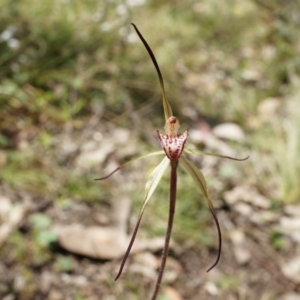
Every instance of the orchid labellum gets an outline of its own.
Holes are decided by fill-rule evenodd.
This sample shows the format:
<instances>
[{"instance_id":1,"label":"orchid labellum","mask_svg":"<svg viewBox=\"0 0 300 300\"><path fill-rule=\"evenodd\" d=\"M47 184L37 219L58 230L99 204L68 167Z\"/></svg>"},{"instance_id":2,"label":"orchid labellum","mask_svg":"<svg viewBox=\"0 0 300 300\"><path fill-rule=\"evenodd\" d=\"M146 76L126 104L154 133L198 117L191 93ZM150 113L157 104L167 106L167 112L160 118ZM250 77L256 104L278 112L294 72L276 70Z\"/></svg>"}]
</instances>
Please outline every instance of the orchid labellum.
<instances>
[{"instance_id":1,"label":"orchid labellum","mask_svg":"<svg viewBox=\"0 0 300 300\"><path fill-rule=\"evenodd\" d=\"M154 65L158 75L162 92L162 99L166 123L165 126L165 136L157 130L158 138L164 151L157 151L140 157L122 165L106 176L95 180L103 180L108 178L117 171L134 161L152 156L166 154L161 162L150 174L145 187L145 192L144 201L135 227L129 245L121 263L120 268L115 280L119 278L123 270L124 266L132 247L146 206L157 186L165 171L169 165L171 170L170 179L170 199L169 216L163 251L162 255L160 268L153 295L151 299L155 300L158 294L163 275L168 254L170 239L171 235L176 202L177 182L177 169L179 162L192 177L207 201L210 210L217 228L218 236L218 252L216 260L207 271L207 272L214 268L218 263L220 259L222 244L222 240L220 227L207 187L205 179L201 171L196 167L194 163L184 156L183 153L209 155L241 161L245 160L249 157L238 159L221 155L206 153L197 150L185 149L185 145L188 138L188 130L183 133L177 133L180 125L177 118L173 116L171 106L167 100L164 85L163 78L153 52L144 38L133 22L132 25L146 48Z\"/></svg>"}]
</instances>

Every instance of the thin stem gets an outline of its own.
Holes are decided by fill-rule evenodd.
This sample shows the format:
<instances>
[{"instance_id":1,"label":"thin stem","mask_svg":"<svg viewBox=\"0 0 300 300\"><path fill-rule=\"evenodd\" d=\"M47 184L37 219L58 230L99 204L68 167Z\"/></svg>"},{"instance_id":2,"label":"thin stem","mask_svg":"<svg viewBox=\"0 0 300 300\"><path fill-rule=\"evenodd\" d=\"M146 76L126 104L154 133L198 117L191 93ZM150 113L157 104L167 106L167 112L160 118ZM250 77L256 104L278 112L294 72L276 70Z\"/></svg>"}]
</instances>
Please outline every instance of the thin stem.
<instances>
[{"instance_id":1,"label":"thin stem","mask_svg":"<svg viewBox=\"0 0 300 300\"><path fill-rule=\"evenodd\" d=\"M164 246L161 259L161 265L159 270L159 274L156 282L155 289L153 295L151 299L155 300L159 291L164 271L167 258L169 250L169 245L172 229L175 210L176 203L177 181L177 172L178 160L173 160L175 161L171 161L171 168L170 189L170 197L169 216Z\"/></svg>"}]
</instances>

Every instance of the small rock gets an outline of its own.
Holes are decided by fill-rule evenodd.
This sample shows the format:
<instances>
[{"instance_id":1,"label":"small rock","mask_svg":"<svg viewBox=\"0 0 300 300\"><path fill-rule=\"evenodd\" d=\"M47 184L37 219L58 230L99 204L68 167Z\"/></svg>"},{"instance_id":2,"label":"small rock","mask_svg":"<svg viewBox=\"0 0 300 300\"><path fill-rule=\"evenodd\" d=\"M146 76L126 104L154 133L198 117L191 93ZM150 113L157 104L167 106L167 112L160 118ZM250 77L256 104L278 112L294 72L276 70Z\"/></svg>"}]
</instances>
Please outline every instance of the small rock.
<instances>
[{"instance_id":1,"label":"small rock","mask_svg":"<svg viewBox=\"0 0 300 300\"><path fill-rule=\"evenodd\" d=\"M7 218L7 216L12 208L12 206L11 202L9 198L5 196L0 196L0 218L2 219Z\"/></svg>"},{"instance_id":2,"label":"small rock","mask_svg":"<svg viewBox=\"0 0 300 300\"><path fill-rule=\"evenodd\" d=\"M98 164L101 164L114 149L114 145L111 143L104 143L96 147L96 146L92 149L86 150L88 151L83 151L77 158L76 163L79 167L84 168L84 169L89 168ZM94 144L96 144L95 141Z\"/></svg>"},{"instance_id":3,"label":"small rock","mask_svg":"<svg viewBox=\"0 0 300 300\"><path fill-rule=\"evenodd\" d=\"M295 282L300 283L300 256L297 256L282 264L281 269L282 272L286 277Z\"/></svg>"},{"instance_id":4,"label":"small rock","mask_svg":"<svg viewBox=\"0 0 300 300\"><path fill-rule=\"evenodd\" d=\"M299 300L300 298L300 293L294 293L290 292L290 293L283 294L278 300Z\"/></svg>"},{"instance_id":5,"label":"small rock","mask_svg":"<svg viewBox=\"0 0 300 300\"><path fill-rule=\"evenodd\" d=\"M0 166L2 166L6 165L7 161L7 155L5 151L1 150L0 151Z\"/></svg>"},{"instance_id":6,"label":"small rock","mask_svg":"<svg viewBox=\"0 0 300 300\"><path fill-rule=\"evenodd\" d=\"M14 279L14 289L18 291L22 291L25 288L26 284L25 280L23 276L19 274L17 274Z\"/></svg>"},{"instance_id":7,"label":"small rock","mask_svg":"<svg viewBox=\"0 0 300 300\"><path fill-rule=\"evenodd\" d=\"M299 243L300 243L300 220L297 216L296 218L292 217L281 217L279 221L279 223L278 230L283 233L290 236L293 240Z\"/></svg>"},{"instance_id":8,"label":"small rock","mask_svg":"<svg viewBox=\"0 0 300 300\"><path fill-rule=\"evenodd\" d=\"M152 253L148 252L143 252L145 253L141 253L137 254L134 258L134 262L130 265L130 273L135 273L140 274L144 277L146 278L150 278L151 280L155 280L157 276L157 260L155 256Z\"/></svg>"},{"instance_id":9,"label":"small rock","mask_svg":"<svg viewBox=\"0 0 300 300\"><path fill-rule=\"evenodd\" d=\"M205 283L204 288L210 295L214 296L218 296L220 293L220 292L217 286L214 282L209 281Z\"/></svg>"},{"instance_id":10,"label":"small rock","mask_svg":"<svg viewBox=\"0 0 300 300\"><path fill-rule=\"evenodd\" d=\"M232 242L234 246L233 249L236 260L239 264L244 264L250 261L251 255L249 250L247 247L245 234L241 231L239 230L235 230L231 232L230 233L230 237Z\"/></svg>"},{"instance_id":11,"label":"small rock","mask_svg":"<svg viewBox=\"0 0 300 300\"><path fill-rule=\"evenodd\" d=\"M236 207L234 207L237 212L246 217L250 217L248 216L252 215L253 211L252 207L248 204L244 203L239 203L234 206Z\"/></svg>"},{"instance_id":12,"label":"small rock","mask_svg":"<svg viewBox=\"0 0 300 300\"><path fill-rule=\"evenodd\" d=\"M258 105L258 111L259 117L263 118L262 119L267 121L273 118L276 113L276 112L280 106L280 100L277 98L268 98L264 100Z\"/></svg>"},{"instance_id":13,"label":"small rock","mask_svg":"<svg viewBox=\"0 0 300 300\"><path fill-rule=\"evenodd\" d=\"M257 70L251 69L245 69L242 73L241 75L244 80L251 82L255 82L259 80L260 80L261 76L261 75Z\"/></svg>"},{"instance_id":14,"label":"small rock","mask_svg":"<svg viewBox=\"0 0 300 300\"><path fill-rule=\"evenodd\" d=\"M284 208L285 213L293 216L300 216L300 205L286 205Z\"/></svg>"},{"instance_id":15,"label":"small rock","mask_svg":"<svg viewBox=\"0 0 300 300\"><path fill-rule=\"evenodd\" d=\"M189 136L190 140L194 143L201 143L205 144L208 148L213 150L210 152L215 152L220 154L222 155L233 156L236 154L233 150L228 144L223 141L219 139L213 134L210 131L206 132L199 130L198 130L193 129L189 130Z\"/></svg>"},{"instance_id":16,"label":"small rock","mask_svg":"<svg viewBox=\"0 0 300 300\"><path fill-rule=\"evenodd\" d=\"M140 253L135 256L134 261L140 264L146 265L149 268L156 270L158 266L157 264L157 260L155 256L152 253L148 252L142 252L144 253Z\"/></svg>"},{"instance_id":17,"label":"small rock","mask_svg":"<svg viewBox=\"0 0 300 300\"><path fill-rule=\"evenodd\" d=\"M289 233L296 230L300 230L300 219L296 218L281 217L280 220L280 225L285 231L285 232Z\"/></svg>"},{"instance_id":18,"label":"small rock","mask_svg":"<svg viewBox=\"0 0 300 300\"><path fill-rule=\"evenodd\" d=\"M48 271L44 271L41 275L40 277L39 286L41 290L43 293L47 293L51 288L51 286L54 280L54 277L55 275Z\"/></svg>"},{"instance_id":19,"label":"small rock","mask_svg":"<svg viewBox=\"0 0 300 300\"><path fill-rule=\"evenodd\" d=\"M249 186L238 186L233 189L224 193L224 197L225 201L229 204L234 204L239 201L242 201L250 203L250 204L258 207L259 208L266 209L270 208L271 204L270 200L257 192L255 189Z\"/></svg>"},{"instance_id":20,"label":"small rock","mask_svg":"<svg viewBox=\"0 0 300 300\"><path fill-rule=\"evenodd\" d=\"M0 227L0 246L4 243L11 233L17 226L25 216L26 210L25 206L21 206L21 205L9 207L9 203L6 203L6 208L2 208L5 210L9 210L6 216L5 217L5 221Z\"/></svg>"},{"instance_id":21,"label":"small rock","mask_svg":"<svg viewBox=\"0 0 300 300\"><path fill-rule=\"evenodd\" d=\"M63 294L58 290L51 289L48 296L48 299L55 300L63 300L65 298Z\"/></svg>"},{"instance_id":22,"label":"small rock","mask_svg":"<svg viewBox=\"0 0 300 300\"><path fill-rule=\"evenodd\" d=\"M4 300L15 300L16 298L17 297L12 294L10 294L1 299Z\"/></svg>"},{"instance_id":23,"label":"small rock","mask_svg":"<svg viewBox=\"0 0 300 300\"><path fill-rule=\"evenodd\" d=\"M119 231L114 228L106 227L85 227L78 224L69 226L59 227L53 228L57 233L59 238L58 240L61 246L67 250L71 252L95 258L109 259L120 258L124 253L128 240L125 234Z\"/></svg>"},{"instance_id":24,"label":"small rock","mask_svg":"<svg viewBox=\"0 0 300 300\"><path fill-rule=\"evenodd\" d=\"M236 141L244 141L245 139L245 135L243 131L237 124L231 123L224 123L214 127L212 130L213 134L219 138L221 138Z\"/></svg>"},{"instance_id":25,"label":"small rock","mask_svg":"<svg viewBox=\"0 0 300 300\"><path fill-rule=\"evenodd\" d=\"M167 287L164 289L164 293L167 297L167 299L172 300L183 300L183 298L181 296L178 291L171 287Z\"/></svg>"},{"instance_id":26,"label":"small rock","mask_svg":"<svg viewBox=\"0 0 300 300\"><path fill-rule=\"evenodd\" d=\"M59 243L62 247L71 252L94 258L111 259L115 259L123 257L128 246L131 236L127 236L124 230L121 230L117 227L103 227L97 226L85 227L79 224L75 224L68 226L57 226L52 229L57 233ZM144 240L136 239L131 250L131 254L141 252L147 250L156 252L164 246L164 238L152 238L154 239ZM169 246L173 246L171 242Z\"/></svg>"}]
</instances>

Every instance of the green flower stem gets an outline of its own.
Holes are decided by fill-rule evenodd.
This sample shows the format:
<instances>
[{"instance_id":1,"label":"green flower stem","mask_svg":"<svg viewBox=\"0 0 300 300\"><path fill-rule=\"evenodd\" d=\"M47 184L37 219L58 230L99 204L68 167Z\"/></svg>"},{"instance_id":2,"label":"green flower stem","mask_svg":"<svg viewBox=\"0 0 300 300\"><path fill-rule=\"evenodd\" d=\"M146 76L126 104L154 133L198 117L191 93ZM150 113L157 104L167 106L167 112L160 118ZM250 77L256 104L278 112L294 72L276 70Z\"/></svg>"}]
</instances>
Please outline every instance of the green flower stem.
<instances>
[{"instance_id":1,"label":"green flower stem","mask_svg":"<svg viewBox=\"0 0 300 300\"><path fill-rule=\"evenodd\" d=\"M151 299L155 300L159 291L164 271L167 258L169 250L169 244L172 230L175 210L176 203L177 183L177 172L178 160L173 160L175 161L171 161L171 168L170 189L170 197L169 216L164 246L161 259L161 264L158 277L156 282L155 289L153 295Z\"/></svg>"}]
</instances>

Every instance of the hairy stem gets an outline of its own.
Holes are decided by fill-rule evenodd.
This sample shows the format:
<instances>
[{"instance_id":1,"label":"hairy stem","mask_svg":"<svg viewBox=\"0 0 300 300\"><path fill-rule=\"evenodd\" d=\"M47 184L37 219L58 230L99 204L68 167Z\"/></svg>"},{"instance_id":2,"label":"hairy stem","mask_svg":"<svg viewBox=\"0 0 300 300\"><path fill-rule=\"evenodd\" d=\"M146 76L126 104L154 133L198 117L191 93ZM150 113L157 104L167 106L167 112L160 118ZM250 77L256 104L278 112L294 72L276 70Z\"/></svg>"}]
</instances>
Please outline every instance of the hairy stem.
<instances>
[{"instance_id":1,"label":"hairy stem","mask_svg":"<svg viewBox=\"0 0 300 300\"><path fill-rule=\"evenodd\" d=\"M177 172L178 160L173 160L175 161L171 161L171 168L170 189L170 197L169 216L164 246L161 259L161 263L159 271L159 274L155 285L155 289L153 295L151 299L155 300L159 291L164 271L168 254L169 250L169 246L172 229L175 210L176 203L177 181Z\"/></svg>"}]
</instances>

